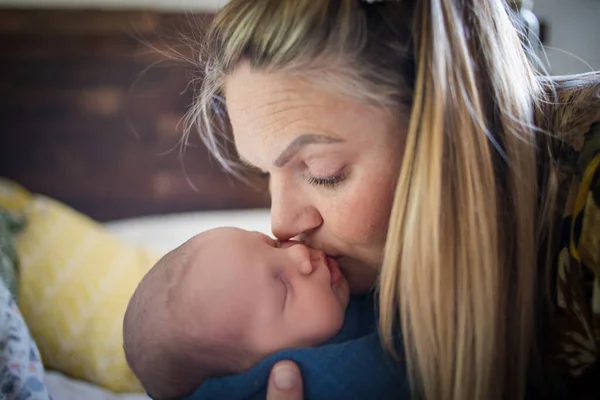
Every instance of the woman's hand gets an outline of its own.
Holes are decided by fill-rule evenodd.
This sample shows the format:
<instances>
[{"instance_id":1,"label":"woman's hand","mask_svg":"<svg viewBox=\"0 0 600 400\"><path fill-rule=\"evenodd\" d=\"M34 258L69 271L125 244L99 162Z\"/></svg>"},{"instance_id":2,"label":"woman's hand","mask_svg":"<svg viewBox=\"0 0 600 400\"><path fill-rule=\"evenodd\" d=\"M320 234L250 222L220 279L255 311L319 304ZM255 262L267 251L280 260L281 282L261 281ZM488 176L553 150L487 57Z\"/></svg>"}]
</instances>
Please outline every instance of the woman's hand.
<instances>
[{"instance_id":1,"label":"woman's hand","mask_svg":"<svg viewBox=\"0 0 600 400\"><path fill-rule=\"evenodd\" d=\"M280 361L272 368L269 380L267 392L267 400L303 400L303 388L302 377L299 368L294 362L288 361Z\"/></svg>"}]
</instances>

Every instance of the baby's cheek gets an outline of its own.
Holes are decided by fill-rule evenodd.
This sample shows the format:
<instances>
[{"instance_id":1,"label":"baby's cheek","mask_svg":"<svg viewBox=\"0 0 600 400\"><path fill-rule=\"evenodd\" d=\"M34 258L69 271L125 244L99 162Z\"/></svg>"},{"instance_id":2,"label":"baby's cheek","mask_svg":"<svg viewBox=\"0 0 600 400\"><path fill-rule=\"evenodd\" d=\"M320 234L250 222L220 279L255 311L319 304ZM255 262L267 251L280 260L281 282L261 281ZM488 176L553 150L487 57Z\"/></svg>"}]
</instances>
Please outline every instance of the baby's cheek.
<instances>
[{"instance_id":1,"label":"baby's cheek","mask_svg":"<svg viewBox=\"0 0 600 400\"><path fill-rule=\"evenodd\" d=\"M305 347L311 347L320 345L332 338L338 333L342 326L344 321L344 314L339 305L335 308L333 302L328 297L316 295L312 298L309 305L307 301L304 305L308 307L301 307L296 314L295 321L289 330L295 337L293 341L294 346Z\"/></svg>"},{"instance_id":2,"label":"baby's cheek","mask_svg":"<svg viewBox=\"0 0 600 400\"><path fill-rule=\"evenodd\" d=\"M334 337L341 329L343 325L345 316L344 309L340 305L338 301L330 302L321 309L321 317L319 323L320 324L317 330L320 332L319 337L320 343L324 342Z\"/></svg>"}]
</instances>

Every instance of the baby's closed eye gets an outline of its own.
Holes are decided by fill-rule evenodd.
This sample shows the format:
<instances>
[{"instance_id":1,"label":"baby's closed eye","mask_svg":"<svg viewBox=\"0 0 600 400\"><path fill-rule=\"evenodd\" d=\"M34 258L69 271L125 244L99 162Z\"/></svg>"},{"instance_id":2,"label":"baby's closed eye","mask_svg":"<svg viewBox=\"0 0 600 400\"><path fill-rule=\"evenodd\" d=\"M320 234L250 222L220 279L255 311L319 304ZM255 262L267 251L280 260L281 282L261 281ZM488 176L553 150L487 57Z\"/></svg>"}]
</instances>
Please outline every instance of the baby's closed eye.
<instances>
[{"instance_id":1,"label":"baby's closed eye","mask_svg":"<svg viewBox=\"0 0 600 400\"><path fill-rule=\"evenodd\" d=\"M282 289L281 291L282 293L282 305L284 308L286 304L288 299L288 295L290 290L290 286L283 273L280 273L276 275L277 283Z\"/></svg>"}]
</instances>

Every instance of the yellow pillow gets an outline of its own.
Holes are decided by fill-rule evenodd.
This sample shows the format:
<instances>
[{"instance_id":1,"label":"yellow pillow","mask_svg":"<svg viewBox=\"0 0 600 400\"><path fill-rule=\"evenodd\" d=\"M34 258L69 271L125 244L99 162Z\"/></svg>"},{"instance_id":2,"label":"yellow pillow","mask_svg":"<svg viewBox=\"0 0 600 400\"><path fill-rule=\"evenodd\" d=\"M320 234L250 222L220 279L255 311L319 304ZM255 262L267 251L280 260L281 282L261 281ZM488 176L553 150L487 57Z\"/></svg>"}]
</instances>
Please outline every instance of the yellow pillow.
<instances>
[{"instance_id":1,"label":"yellow pillow","mask_svg":"<svg viewBox=\"0 0 600 400\"><path fill-rule=\"evenodd\" d=\"M0 206L15 213L22 214L27 206L30 202L32 197L31 193L19 185L12 181L0 177Z\"/></svg>"},{"instance_id":2,"label":"yellow pillow","mask_svg":"<svg viewBox=\"0 0 600 400\"><path fill-rule=\"evenodd\" d=\"M126 363L122 346L122 323L127 303L144 274L158 259L159 255L125 242L114 236L98 223L59 202L43 196L32 196L13 183L0 180L0 206L18 211L24 210L27 218L27 227L17 238L16 246L20 261L20 308L32 334L38 345L46 367L99 385L116 392L141 391L141 387Z\"/></svg>"}]
</instances>

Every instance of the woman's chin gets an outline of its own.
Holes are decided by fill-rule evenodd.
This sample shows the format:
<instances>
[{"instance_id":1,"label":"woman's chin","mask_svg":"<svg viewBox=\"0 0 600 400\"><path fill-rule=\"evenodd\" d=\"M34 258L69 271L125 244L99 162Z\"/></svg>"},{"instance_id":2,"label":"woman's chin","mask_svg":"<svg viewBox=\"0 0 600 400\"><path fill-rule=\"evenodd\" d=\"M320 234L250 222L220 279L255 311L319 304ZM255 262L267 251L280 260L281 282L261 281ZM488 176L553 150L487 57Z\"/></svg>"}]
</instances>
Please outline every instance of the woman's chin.
<instances>
[{"instance_id":1,"label":"woman's chin","mask_svg":"<svg viewBox=\"0 0 600 400\"><path fill-rule=\"evenodd\" d=\"M358 295L367 293L374 287L377 277L377 269L370 266L358 260L346 257L341 257L337 260L344 275L349 285L351 295Z\"/></svg>"}]
</instances>

